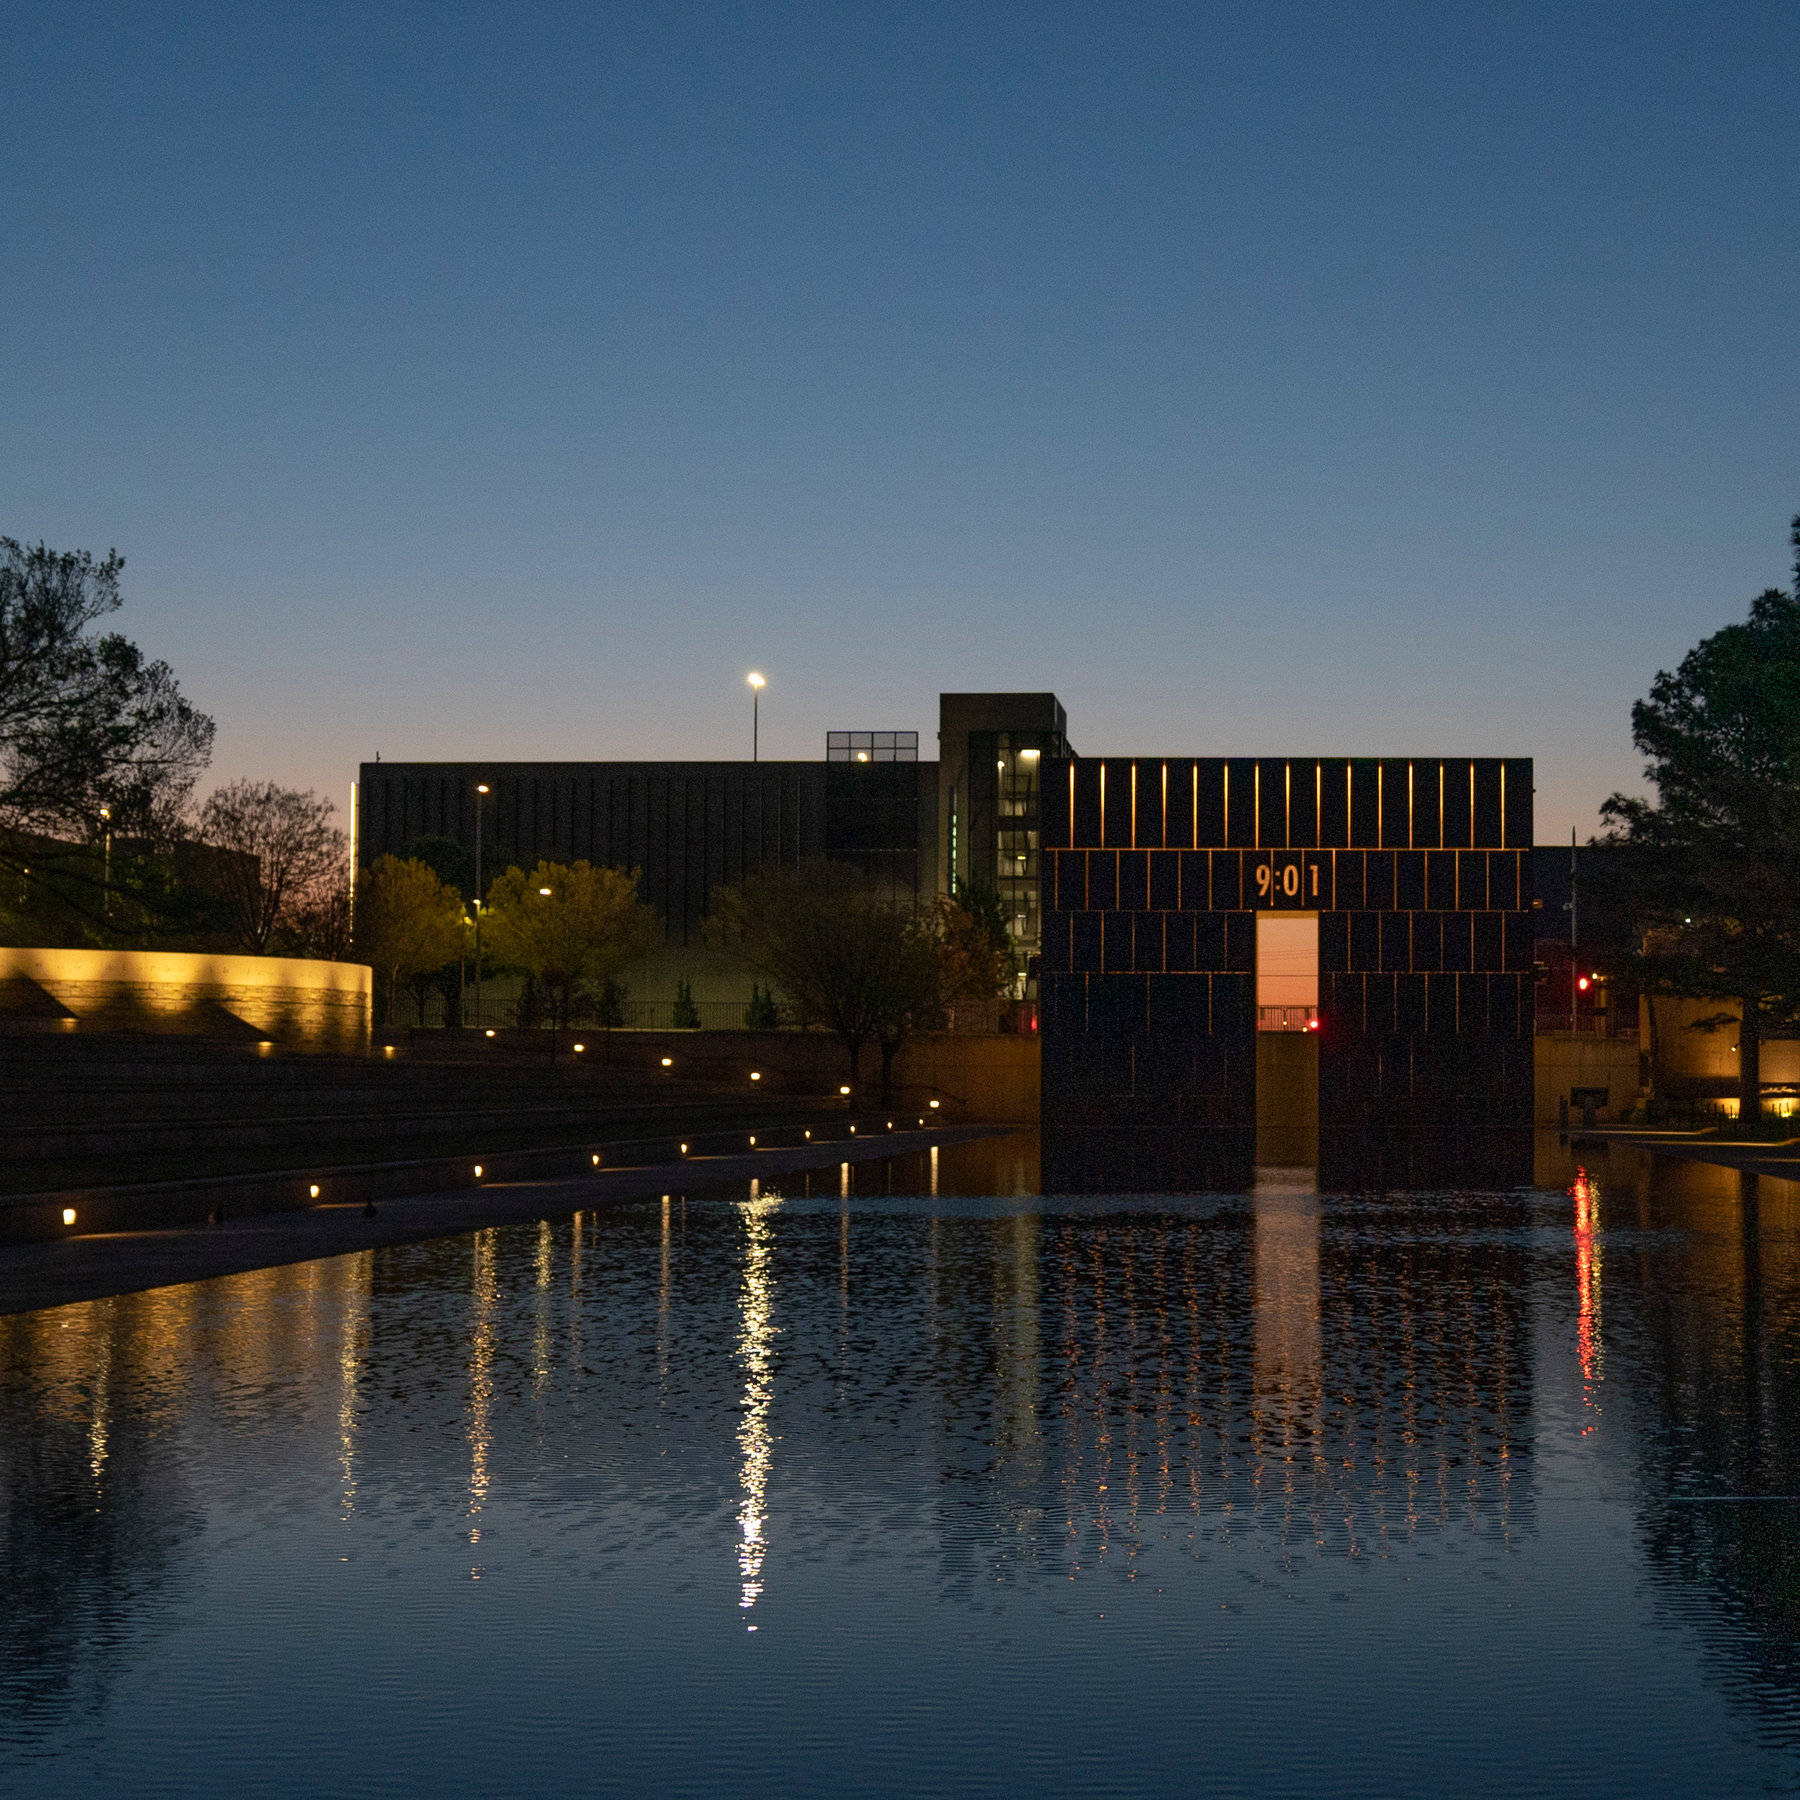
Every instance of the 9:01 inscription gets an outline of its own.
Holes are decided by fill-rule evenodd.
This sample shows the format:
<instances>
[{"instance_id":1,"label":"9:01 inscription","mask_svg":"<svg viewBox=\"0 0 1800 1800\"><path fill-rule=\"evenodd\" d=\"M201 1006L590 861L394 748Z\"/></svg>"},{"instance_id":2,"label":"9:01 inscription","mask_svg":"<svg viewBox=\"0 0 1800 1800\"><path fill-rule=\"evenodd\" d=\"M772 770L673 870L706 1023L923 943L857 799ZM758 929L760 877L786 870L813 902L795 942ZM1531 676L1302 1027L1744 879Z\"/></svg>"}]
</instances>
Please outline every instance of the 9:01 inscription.
<instances>
[{"instance_id":1,"label":"9:01 inscription","mask_svg":"<svg viewBox=\"0 0 1800 1800\"><path fill-rule=\"evenodd\" d=\"M1317 900L1319 893L1319 870L1316 863L1303 869L1294 862L1278 868L1264 862L1255 868L1255 881L1258 899L1265 903L1275 903L1283 900L1302 903L1307 900Z\"/></svg>"}]
</instances>

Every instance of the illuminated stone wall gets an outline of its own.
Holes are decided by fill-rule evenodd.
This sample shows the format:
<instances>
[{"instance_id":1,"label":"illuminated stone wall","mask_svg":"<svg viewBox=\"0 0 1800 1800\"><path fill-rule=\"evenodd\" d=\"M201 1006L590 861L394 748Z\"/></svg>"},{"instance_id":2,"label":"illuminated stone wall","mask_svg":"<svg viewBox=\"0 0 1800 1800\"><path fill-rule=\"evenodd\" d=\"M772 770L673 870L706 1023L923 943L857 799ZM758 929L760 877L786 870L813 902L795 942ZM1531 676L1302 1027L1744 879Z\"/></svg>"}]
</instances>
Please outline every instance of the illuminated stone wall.
<instances>
[{"instance_id":1,"label":"illuminated stone wall","mask_svg":"<svg viewBox=\"0 0 1800 1800\"><path fill-rule=\"evenodd\" d=\"M154 951L0 948L0 1031L190 1036L318 1052L365 1053L370 1042L371 970L364 965L299 959Z\"/></svg>"}]
</instances>

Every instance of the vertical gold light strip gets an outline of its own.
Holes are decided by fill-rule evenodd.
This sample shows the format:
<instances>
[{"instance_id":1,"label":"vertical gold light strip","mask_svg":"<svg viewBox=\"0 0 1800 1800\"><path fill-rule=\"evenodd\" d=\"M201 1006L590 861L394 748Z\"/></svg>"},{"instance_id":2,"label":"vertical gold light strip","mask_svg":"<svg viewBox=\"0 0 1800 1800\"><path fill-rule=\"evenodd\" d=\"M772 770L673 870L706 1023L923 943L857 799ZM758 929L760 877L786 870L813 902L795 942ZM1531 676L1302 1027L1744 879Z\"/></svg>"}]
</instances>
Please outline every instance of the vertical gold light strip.
<instances>
[{"instance_id":1,"label":"vertical gold light strip","mask_svg":"<svg viewBox=\"0 0 1800 1800\"><path fill-rule=\"evenodd\" d=\"M1469 847L1475 847L1475 829L1476 809L1475 805L1476 785L1475 762L1471 760L1469 766Z\"/></svg>"},{"instance_id":2,"label":"vertical gold light strip","mask_svg":"<svg viewBox=\"0 0 1800 1800\"><path fill-rule=\"evenodd\" d=\"M1349 847L1353 841L1352 818L1352 767L1350 761L1346 759L1345 785L1346 783L1345 846Z\"/></svg>"},{"instance_id":3,"label":"vertical gold light strip","mask_svg":"<svg viewBox=\"0 0 1800 1800\"><path fill-rule=\"evenodd\" d=\"M1253 764L1253 847L1260 848L1260 759Z\"/></svg>"},{"instance_id":4,"label":"vertical gold light strip","mask_svg":"<svg viewBox=\"0 0 1800 1800\"><path fill-rule=\"evenodd\" d=\"M1133 848L1137 847L1138 834L1137 765L1134 760L1130 766L1130 842Z\"/></svg>"},{"instance_id":5,"label":"vertical gold light strip","mask_svg":"<svg viewBox=\"0 0 1800 1800\"><path fill-rule=\"evenodd\" d=\"M1198 831L1198 763L1196 759L1192 769L1192 807L1193 829L1193 843L1196 848L1199 842Z\"/></svg>"},{"instance_id":6,"label":"vertical gold light strip","mask_svg":"<svg viewBox=\"0 0 1800 1800\"><path fill-rule=\"evenodd\" d=\"M1378 762L1377 767L1377 848L1384 848L1384 815L1385 811L1384 798L1384 766Z\"/></svg>"},{"instance_id":7,"label":"vertical gold light strip","mask_svg":"<svg viewBox=\"0 0 1800 1800\"><path fill-rule=\"evenodd\" d=\"M1230 806L1229 779L1229 764L1225 763L1222 770L1223 784L1222 832L1221 843L1229 846L1230 838L1229 816Z\"/></svg>"},{"instance_id":8,"label":"vertical gold light strip","mask_svg":"<svg viewBox=\"0 0 1800 1800\"><path fill-rule=\"evenodd\" d=\"M1444 790L1445 772L1444 763L1440 760L1438 764L1438 844L1440 848L1444 847L1445 825L1445 795Z\"/></svg>"},{"instance_id":9,"label":"vertical gold light strip","mask_svg":"<svg viewBox=\"0 0 1800 1800\"><path fill-rule=\"evenodd\" d=\"M1068 831L1066 841L1072 848L1076 842L1074 831L1075 799L1076 776L1073 759L1071 758L1068 770Z\"/></svg>"},{"instance_id":10,"label":"vertical gold light strip","mask_svg":"<svg viewBox=\"0 0 1800 1800\"><path fill-rule=\"evenodd\" d=\"M1284 762L1284 847L1291 847L1291 763Z\"/></svg>"},{"instance_id":11,"label":"vertical gold light strip","mask_svg":"<svg viewBox=\"0 0 1800 1800\"><path fill-rule=\"evenodd\" d=\"M1106 778L1106 763L1102 760L1099 771L1099 832L1097 843L1103 846L1105 841Z\"/></svg>"},{"instance_id":12,"label":"vertical gold light strip","mask_svg":"<svg viewBox=\"0 0 1800 1800\"><path fill-rule=\"evenodd\" d=\"M1506 849L1506 773L1503 760L1500 765L1500 847Z\"/></svg>"},{"instance_id":13,"label":"vertical gold light strip","mask_svg":"<svg viewBox=\"0 0 1800 1800\"><path fill-rule=\"evenodd\" d=\"M1415 815L1414 811L1415 797L1414 764L1409 760L1407 770L1408 802L1408 848L1414 847L1416 833L1414 823Z\"/></svg>"},{"instance_id":14,"label":"vertical gold light strip","mask_svg":"<svg viewBox=\"0 0 1800 1800\"><path fill-rule=\"evenodd\" d=\"M1322 762L1315 762L1315 840L1322 848L1323 842L1322 817Z\"/></svg>"},{"instance_id":15,"label":"vertical gold light strip","mask_svg":"<svg viewBox=\"0 0 1800 1800\"><path fill-rule=\"evenodd\" d=\"M1168 814L1168 767L1166 761L1161 766L1161 810L1162 822L1161 843L1163 847L1167 847Z\"/></svg>"}]
</instances>

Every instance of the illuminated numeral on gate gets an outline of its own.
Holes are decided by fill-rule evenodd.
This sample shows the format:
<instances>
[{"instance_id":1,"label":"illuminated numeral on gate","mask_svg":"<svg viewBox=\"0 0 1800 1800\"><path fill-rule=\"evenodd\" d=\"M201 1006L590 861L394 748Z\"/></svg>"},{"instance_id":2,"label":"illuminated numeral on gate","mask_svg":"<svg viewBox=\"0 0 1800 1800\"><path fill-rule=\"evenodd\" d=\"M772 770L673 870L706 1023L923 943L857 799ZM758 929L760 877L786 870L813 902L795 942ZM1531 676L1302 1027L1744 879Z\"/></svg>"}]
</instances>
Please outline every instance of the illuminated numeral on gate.
<instances>
[{"instance_id":1,"label":"illuminated numeral on gate","mask_svg":"<svg viewBox=\"0 0 1800 1800\"><path fill-rule=\"evenodd\" d=\"M1261 864L1254 869L1258 897L1266 902L1278 898L1298 900L1304 890L1308 897L1316 900L1319 894L1319 871L1316 864L1310 866L1304 875L1299 864L1291 864L1279 869L1267 864Z\"/></svg>"},{"instance_id":2,"label":"illuminated numeral on gate","mask_svg":"<svg viewBox=\"0 0 1800 1800\"><path fill-rule=\"evenodd\" d=\"M1259 896L1268 900L1277 894L1289 899L1298 899L1302 890L1302 877L1300 867L1291 864L1278 871L1267 864L1256 867L1256 883ZM1318 890L1318 872L1315 866L1311 871L1311 894L1316 897Z\"/></svg>"}]
</instances>

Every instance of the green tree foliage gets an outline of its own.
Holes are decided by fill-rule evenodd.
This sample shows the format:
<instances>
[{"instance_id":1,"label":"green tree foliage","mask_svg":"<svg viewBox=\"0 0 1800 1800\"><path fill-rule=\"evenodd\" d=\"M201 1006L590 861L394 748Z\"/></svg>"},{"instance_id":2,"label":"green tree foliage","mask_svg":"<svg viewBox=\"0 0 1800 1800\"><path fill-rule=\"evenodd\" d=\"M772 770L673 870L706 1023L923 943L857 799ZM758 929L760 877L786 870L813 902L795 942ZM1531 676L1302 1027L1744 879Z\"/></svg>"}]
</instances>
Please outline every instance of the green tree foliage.
<instances>
[{"instance_id":1,"label":"green tree foliage","mask_svg":"<svg viewBox=\"0 0 1800 1800\"><path fill-rule=\"evenodd\" d=\"M304 914L310 918L345 877L348 849L344 835L332 823L333 803L311 792L286 789L273 783L239 780L213 792L199 813L199 839L224 854L220 865L240 947L256 954L268 954Z\"/></svg>"},{"instance_id":2,"label":"green tree foliage","mask_svg":"<svg viewBox=\"0 0 1800 1800\"><path fill-rule=\"evenodd\" d=\"M832 1030L844 1047L853 1097L861 1099L863 1047L875 1042L881 1055L881 1105L891 1104L893 1062L910 1033L939 1025L945 1007L993 962L969 964L946 934L953 912L963 938L977 934L960 908L918 907L869 881L856 869L814 860L794 867L766 870L715 893L709 931L717 945L769 979L785 995L796 1023Z\"/></svg>"},{"instance_id":3,"label":"green tree foliage","mask_svg":"<svg viewBox=\"0 0 1800 1800\"><path fill-rule=\"evenodd\" d=\"M1005 906L992 882L972 880L962 885L956 896L956 903L977 931L1003 956L1010 958L1013 947L1009 933Z\"/></svg>"},{"instance_id":4,"label":"green tree foliage","mask_svg":"<svg viewBox=\"0 0 1800 1800\"><path fill-rule=\"evenodd\" d=\"M485 943L498 963L525 972L554 1028L567 1025L575 1012L654 948L663 933L657 914L638 900L638 874L577 862L570 864L540 862L529 876L513 866L491 885L484 914Z\"/></svg>"},{"instance_id":5,"label":"green tree foliage","mask_svg":"<svg viewBox=\"0 0 1800 1800\"><path fill-rule=\"evenodd\" d=\"M0 536L0 869L45 871L58 845L80 847L100 834L104 819L114 835L150 845L166 843L174 836L196 779L210 757L214 726L181 695L167 664L146 660L136 646L117 633L96 633L92 627L120 606L119 577L124 561L114 553L99 562L88 552L56 552ZM104 896L96 891L83 905L97 919L104 916Z\"/></svg>"},{"instance_id":6,"label":"green tree foliage","mask_svg":"<svg viewBox=\"0 0 1800 1800\"><path fill-rule=\"evenodd\" d=\"M994 999L1009 988L1013 948L1000 919L997 898L993 911L985 918L958 901L943 900L939 903L937 924L943 959L942 1002L951 1012L962 1003L977 1003Z\"/></svg>"},{"instance_id":7,"label":"green tree foliage","mask_svg":"<svg viewBox=\"0 0 1800 1800\"><path fill-rule=\"evenodd\" d=\"M461 956L468 927L460 897L422 862L384 855L363 873L357 893L355 920L355 953L368 962L385 989L386 1019L393 1022L400 985L433 974Z\"/></svg>"},{"instance_id":8,"label":"green tree foliage","mask_svg":"<svg viewBox=\"0 0 1800 1800\"><path fill-rule=\"evenodd\" d=\"M1704 638L1672 673L1662 671L1632 713L1633 741L1644 756L1654 799L1615 793L1601 809L1609 828L1603 841L1617 850L1608 896L1632 907L1642 932L1637 974L1655 990L1733 1002L1737 1008L1740 1120L1754 1126L1761 1113L1760 1045L1765 1034L1800 1023L1800 524L1794 523L1795 591L1767 590L1753 602L1748 619Z\"/></svg>"}]
</instances>

